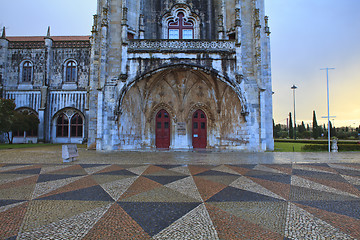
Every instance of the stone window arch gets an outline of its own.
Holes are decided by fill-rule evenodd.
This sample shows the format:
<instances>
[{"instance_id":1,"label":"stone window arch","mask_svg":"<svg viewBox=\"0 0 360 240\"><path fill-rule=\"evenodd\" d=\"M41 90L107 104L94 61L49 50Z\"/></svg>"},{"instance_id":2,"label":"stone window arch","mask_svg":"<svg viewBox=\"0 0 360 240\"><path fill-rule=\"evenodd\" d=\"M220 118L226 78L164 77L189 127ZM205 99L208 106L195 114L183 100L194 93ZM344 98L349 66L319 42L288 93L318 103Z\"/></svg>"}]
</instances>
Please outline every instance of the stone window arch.
<instances>
[{"instance_id":1,"label":"stone window arch","mask_svg":"<svg viewBox=\"0 0 360 240\"><path fill-rule=\"evenodd\" d=\"M166 13L163 17L162 23L163 29L162 28L163 39L200 39L200 19L197 15L193 13L187 5L183 4L177 4L172 8L171 12Z\"/></svg>"},{"instance_id":2,"label":"stone window arch","mask_svg":"<svg viewBox=\"0 0 360 240\"><path fill-rule=\"evenodd\" d=\"M76 61L72 59L68 60L67 60L64 65L64 76L65 82L76 82L77 80L77 71L78 65Z\"/></svg>"},{"instance_id":3,"label":"stone window arch","mask_svg":"<svg viewBox=\"0 0 360 240\"><path fill-rule=\"evenodd\" d=\"M71 137L82 137L83 135L83 120L79 113L77 113L71 117L71 129L70 131Z\"/></svg>"},{"instance_id":4,"label":"stone window arch","mask_svg":"<svg viewBox=\"0 0 360 240\"><path fill-rule=\"evenodd\" d=\"M21 82L26 83L30 83L32 82L33 74L33 64L30 60L26 60L22 62L20 66Z\"/></svg>"},{"instance_id":5,"label":"stone window arch","mask_svg":"<svg viewBox=\"0 0 360 240\"><path fill-rule=\"evenodd\" d=\"M84 136L84 125L85 119L82 113L78 110L70 108L67 108L60 111L56 114L54 118L54 122L56 130L56 138L83 138Z\"/></svg>"},{"instance_id":6,"label":"stone window arch","mask_svg":"<svg viewBox=\"0 0 360 240\"><path fill-rule=\"evenodd\" d=\"M69 127L69 120L67 116L63 113L61 113L58 117L56 123L56 137L68 137Z\"/></svg>"}]
</instances>

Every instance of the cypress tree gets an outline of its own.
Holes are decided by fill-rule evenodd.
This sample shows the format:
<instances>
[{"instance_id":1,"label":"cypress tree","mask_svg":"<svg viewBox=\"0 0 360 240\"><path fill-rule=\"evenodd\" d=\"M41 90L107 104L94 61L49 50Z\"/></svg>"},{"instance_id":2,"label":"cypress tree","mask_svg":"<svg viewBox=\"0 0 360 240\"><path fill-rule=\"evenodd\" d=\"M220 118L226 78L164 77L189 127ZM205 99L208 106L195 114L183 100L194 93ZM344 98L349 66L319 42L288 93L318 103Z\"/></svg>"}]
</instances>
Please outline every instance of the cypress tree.
<instances>
[{"instance_id":1,"label":"cypress tree","mask_svg":"<svg viewBox=\"0 0 360 240\"><path fill-rule=\"evenodd\" d=\"M314 109L313 114L313 128L312 135L314 139L317 139L319 136L319 130L316 118L316 114Z\"/></svg>"}]
</instances>

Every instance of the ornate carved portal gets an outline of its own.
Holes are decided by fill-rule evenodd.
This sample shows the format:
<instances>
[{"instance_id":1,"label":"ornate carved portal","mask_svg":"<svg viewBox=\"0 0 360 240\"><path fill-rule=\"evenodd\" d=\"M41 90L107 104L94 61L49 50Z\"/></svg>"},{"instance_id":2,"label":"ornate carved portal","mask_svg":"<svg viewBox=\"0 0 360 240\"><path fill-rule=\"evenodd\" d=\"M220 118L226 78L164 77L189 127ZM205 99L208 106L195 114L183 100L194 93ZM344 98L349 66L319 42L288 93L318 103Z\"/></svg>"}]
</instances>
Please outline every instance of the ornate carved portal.
<instances>
[{"instance_id":1,"label":"ornate carved portal","mask_svg":"<svg viewBox=\"0 0 360 240\"><path fill-rule=\"evenodd\" d=\"M131 148L170 148L174 149L181 148L209 148L226 145L236 146L238 144L243 144L245 121L242 115L242 107L238 96L230 86L211 75L201 71L183 68L176 69L173 68L158 72L133 84L130 89L126 92L122 101L122 113L119 117L118 126L120 145L131 146Z\"/></svg>"}]
</instances>

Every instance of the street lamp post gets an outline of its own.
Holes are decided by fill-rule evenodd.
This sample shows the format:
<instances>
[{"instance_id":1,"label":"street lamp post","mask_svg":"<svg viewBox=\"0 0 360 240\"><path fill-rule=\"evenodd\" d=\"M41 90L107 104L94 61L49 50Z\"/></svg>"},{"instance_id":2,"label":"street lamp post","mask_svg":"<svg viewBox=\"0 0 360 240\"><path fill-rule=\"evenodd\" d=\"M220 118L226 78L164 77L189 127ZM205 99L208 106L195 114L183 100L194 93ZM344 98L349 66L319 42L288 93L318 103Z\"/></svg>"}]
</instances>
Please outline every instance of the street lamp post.
<instances>
[{"instance_id":1,"label":"street lamp post","mask_svg":"<svg viewBox=\"0 0 360 240\"><path fill-rule=\"evenodd\" d=\"M326 70L327 78L327 103L328 119L328 149L329 153L331 152L330 141L330 118L329 101L329 70L333 70L336 68L324 68L319 70Z\"/></svg>"},{"instance_id":2,"label":"street lamp post","mask_svg":"<svg viewBox=\"0 0 360 240\"><path fill-rule=\"evenodd\" d=\"M295 84L290 88L293 90L293 94L294 108L294 138L296 141L296 119L295 104L295 90L297 89L297 85L296 87Z\"/></svg>"}]
</instances>

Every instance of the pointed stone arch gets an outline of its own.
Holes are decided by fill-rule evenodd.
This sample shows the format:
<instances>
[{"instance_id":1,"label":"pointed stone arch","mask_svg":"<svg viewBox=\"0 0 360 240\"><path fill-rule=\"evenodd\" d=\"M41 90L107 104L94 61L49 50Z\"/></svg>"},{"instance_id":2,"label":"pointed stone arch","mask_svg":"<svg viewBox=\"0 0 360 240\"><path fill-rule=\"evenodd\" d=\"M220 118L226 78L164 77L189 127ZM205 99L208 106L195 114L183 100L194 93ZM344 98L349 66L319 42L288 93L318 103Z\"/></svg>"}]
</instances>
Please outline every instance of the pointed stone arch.
<instances>
[{"instance_id":1,"label":"pointed stone arch","mask_svg":"<svg viewBox=\"0 0 360 240\"><path fill-rule=\"evenodd\" d=\"M172 107L165 103L160 103L158 104L152 108L152 109L147 120L148 123L151 123L152 120L154 120L157 113L159 111L163 109L167 111L170 115L171 118L176 124L177 120L176 115L174 109Z\"/></svg>"},{"instance_id":2,"label":"pointed stone arch","mask_svg":"<svg viewBox=\"0 0 360 240\"><path fill-rule=\"evenodd\" d=\"M245 116L249 113L249 109L247 101L245 96L245 92L241 86L228 78L228 77L223 75L214 69L210 69L205 67L191 64L175 64L171 65L169 64L146 72L133 79L123 86L119 94L116 110L116 115L121 115L123 108L123 101L126 94L135 84L141 81L152 77L158 74L161 76L160 74L164 75L167 71L171 70L182 69L187 69L192 70L195 72L199 72L212 78L223 82L229 86L235 93L240 101L242 110L241 109L241 114Z\"/></svg>"}]
</instances>

